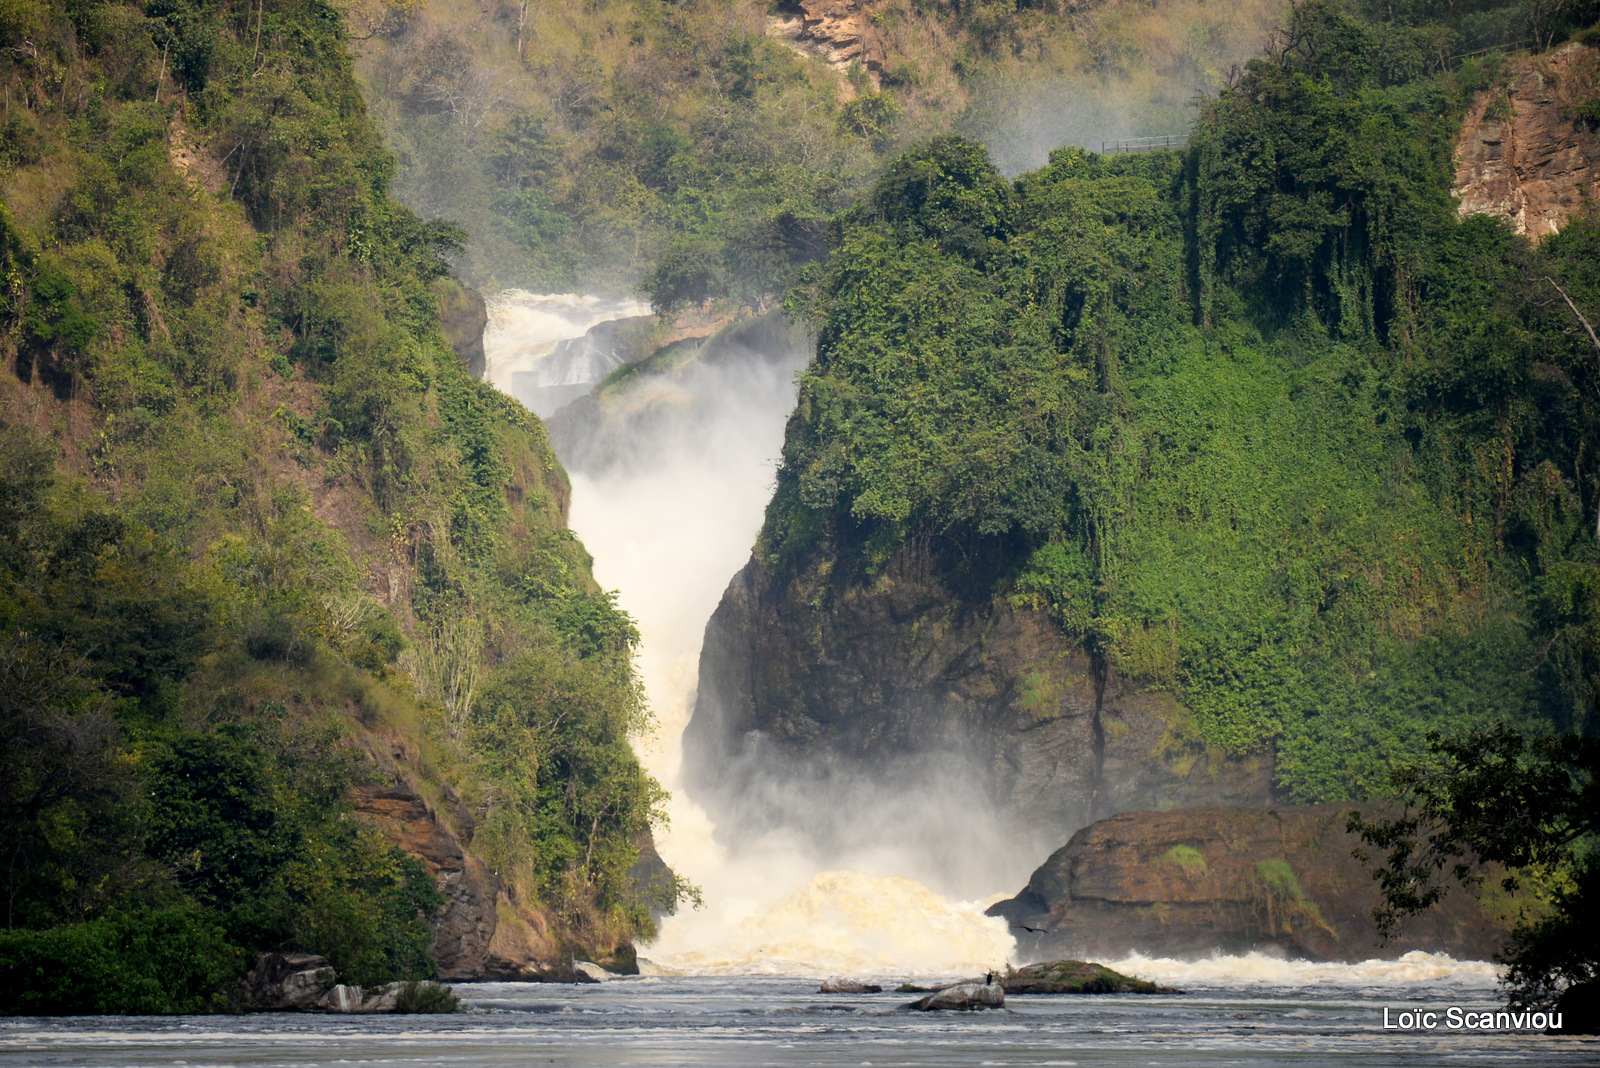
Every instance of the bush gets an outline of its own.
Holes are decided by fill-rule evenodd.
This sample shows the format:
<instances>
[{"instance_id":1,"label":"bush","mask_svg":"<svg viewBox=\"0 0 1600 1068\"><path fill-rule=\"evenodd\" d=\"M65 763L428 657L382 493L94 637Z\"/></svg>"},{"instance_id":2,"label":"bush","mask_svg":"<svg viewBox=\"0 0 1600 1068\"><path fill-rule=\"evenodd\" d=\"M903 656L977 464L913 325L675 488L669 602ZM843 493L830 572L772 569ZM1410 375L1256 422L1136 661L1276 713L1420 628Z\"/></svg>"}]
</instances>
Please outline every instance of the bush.
<instances>
[{"instance_id":1,"label":"bush","mask_svg":"<svg viewBox=\"0 0 1600 1068\"><path fill-rule=\"evenodd\" d=\"M95 1014L163 1015L221 1011L232 1006L232 984L246 971L246 954L227 942L222 926L211 912L192 908L170 908L123 914L82 924L36 931L12 930L0 932L0 1013L11 1015L72 1015Z\"/></svg>"},{"instance_id":2,"label":"bush","mask_svg":"<svg viewBox=\"0 0 1600 1068\"><path fill-rule=\"evenodd\" d=\"M459 999L449 988L436 983L412 981L403 984L397 999L396 1012L408 1014L444 1014L457 1012Z\"/></svg>"}]
</instances>

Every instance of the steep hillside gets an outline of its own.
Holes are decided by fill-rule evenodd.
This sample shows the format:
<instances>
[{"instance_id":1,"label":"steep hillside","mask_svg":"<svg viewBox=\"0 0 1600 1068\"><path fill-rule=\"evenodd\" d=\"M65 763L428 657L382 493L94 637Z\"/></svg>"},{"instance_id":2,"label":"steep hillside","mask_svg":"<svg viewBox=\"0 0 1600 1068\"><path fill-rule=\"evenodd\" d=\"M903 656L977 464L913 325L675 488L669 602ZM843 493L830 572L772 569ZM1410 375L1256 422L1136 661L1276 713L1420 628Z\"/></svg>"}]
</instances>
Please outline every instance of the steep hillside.
<instances>
[{"instance_id":1,"label":"steep hillside","mask_svg":"<svg viewBox=\"0 0 1600 1068\"><path fill-rule=\"evenodd\" d=\"M777 303L796 266L821 256L827 219L850 203L899 147L938 132L958 130L994 146L1008 173L1037 165L1062 142L1187 130L1199 93L1216 91L1232 66L1256 52L1285 7L1275 0L1226 5L1170 0L1153 3L930 3L890 0L771 6L743 0L602 0L590 3L355 0L347 14L361 54L357 68L398 160L395 193L423 217L456 219L471 233L471 245L453 261L476 287L626 293L639 284L662 310L713 299L760 309Z\"/></svg>"},{"instance_id":2,"label":"steep hillside","mask_svg":"<svg viewBox=\"0 0 1600 1068\"><path fill-rule=\"evenodd\" d=\"M0 6L6 115L0 129L1 250L7 281L0 314L0 836L4 857L3 988L20 996L19 968L60 979L29 1003L36 1011L170 1011L218 1006L250 950L291 947L326 954L348 980L518 972L577 953L598 959L626 949L676 891L668 874L647 889L631 876L662 797L628 748L646 716L629 661L634 629L590 577L588 556L563 524L567 487L540 423L468 374L440 331L443 307L471 360L473 304L449 278L443 256L460 248L458 229L420 220L388 196L393 163L369 121L352 71L341 13L315 0L251 4L109 2Z\"/></svg>"},{"instance_id":3,"label":"steep hillside","mask_svg":"<svg viewBox=\"0 0 1600 1068\"><path fill-rule=\"evenodd\" d=\"M1469 60L1439 72L1439 45L1521 9L1455 9L1451 25L1410 9L1314 3L1300 9L1281 46L1206 107L1188 151L1131 157L1058 150L1047 167L1008 183L976 144L948 137L902 155L832 233L828 258L789 302L819 332L759 545L712 621L688 749L698 792L728 824L857 829L850 787L920 761L1000 810L1008 827L1055 837L1119 810L1203 803L1344 800L1384 789L1392 765L1422 753L1426 732L1506 721L1530 729L1596 729L1596 407L1597 346L1572 309L1600 316L1600 222L1587 207L1535 249L1500 220L1456 214L1451 150L1477 94L1500 83L1499 60Z\"/></svg>"}]
</instances>

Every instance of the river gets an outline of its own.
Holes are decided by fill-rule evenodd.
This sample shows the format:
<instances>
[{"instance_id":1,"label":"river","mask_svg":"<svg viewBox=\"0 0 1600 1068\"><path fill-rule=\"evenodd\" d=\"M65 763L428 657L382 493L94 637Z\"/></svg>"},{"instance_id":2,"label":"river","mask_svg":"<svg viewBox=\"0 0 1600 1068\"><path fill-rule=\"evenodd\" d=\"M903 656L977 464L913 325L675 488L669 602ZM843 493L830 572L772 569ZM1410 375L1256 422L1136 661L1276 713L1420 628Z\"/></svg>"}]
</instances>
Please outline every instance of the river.
<instances>
[{"instance_id":1,"label":"river","mask_svg":"<svg viewBox=\"0 0 1600 1068\"><path fill-rule=\"evenodd\" d=\"M888 991L903 977L962 976L1001 965L1018 950L1003 921L982 915L986 903L1019 887L1015 872L997 872L991 896L966 901L943 896L895 858L841 869L779 837L729 851L691 799L678 789L659 845L664 858L705 890L706 907L666 918L659 940L640 949L664 973L589 985L463 984L456 987L469 1011L450 1017L346 1017L267 1014L246 1017L23 1019L0 1020L0 1066L612 1065L1213 1065L1274 1064L1362 1066L1600 1064L1600 1040L1522 1032L1451 1031L1443 1021L1450 1006L1476 1012L1501 1008L1493 966L1414 952L1397 961L1318 965L1257 955L1184 961L1132 957L1111 966L1184 990L1180 996L1013 996L1003 1012L931 1015L905 1011L908 994L819 995L817 977L835 973L883 977ZM639 663L658 728L636 744L648 769L670 787L679 786L680 736L692 704L700 637L724 587L749 554L768 496L803 351L688 365L639 409L656 406L646 431L598 465L572 464L572 524L595 557L595 573L636 619L643 637ZM486 340L491 374L503 387L594 322L636 314L637 306L512 292L504 297ZM1394 1019L1410 1008L1440 1013L1436 1030L1385 1030L1384 1010Z\"/></svg>"},{"instance_id":2,"label":"river","mask_svg":"<svg viewBox=\"0 0 1600 1068\"><path fill-rule=\"evenodd\" d=\"M447 1017L350 1017L283 1015L162 1019L92 1018L0 1021L0 1066L253 1066L601 1066L974 1066L985 1065L1186 1066L1292 1064L1299 1066L1592 1065L1600 1062L1600 1039L1512 1033L1384 1031L1382 1014L1414 1007L1496 1009L1492 976L1480 967L1452 967L1436 959L1385 979L1362 966L1295 966L1269 961L1212 962L1206 979L1191 965L1172 965L1193 979L1182 996L1012 996L1006 1010L961 1015L905 1012L906 994L823 996L814 981L775 977L642 977L591 985L473 984L456 988L475 1010Z\"/></svg>"}]
</instances>

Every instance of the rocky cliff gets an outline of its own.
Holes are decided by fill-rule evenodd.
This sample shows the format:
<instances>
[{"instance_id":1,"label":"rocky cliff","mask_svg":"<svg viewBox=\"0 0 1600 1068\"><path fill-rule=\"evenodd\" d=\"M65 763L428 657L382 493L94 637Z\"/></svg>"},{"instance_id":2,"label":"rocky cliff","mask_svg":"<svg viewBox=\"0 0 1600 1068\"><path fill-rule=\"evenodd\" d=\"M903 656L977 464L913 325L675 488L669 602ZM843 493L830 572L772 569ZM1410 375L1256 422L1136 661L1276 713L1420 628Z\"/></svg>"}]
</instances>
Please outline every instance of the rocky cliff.
<instances>
[{"instance_id":1,"label":"rocky cliff","mask_svg":"<svg viewBox=\"0 0 1600 1068\"><path fill-rule=\"evenodd\" d=\"M1600 50L1576 42L1550 52L1517 61L1504 84L1480 95L1467 115L1457 146L1455 188L1461 214L1485 213L1508 219L1515 232L1536 241L1560 231L1574 212L1600 194L1600 124L1592 111L1600 102L1596 71L1600 66Z\"/></svg>"},{"instance_id":2,"label":"rocky cliff","mask_svg":"<svg viewBox=\"0 0 1600 1068\"><path fill-rule=\"evenodd\" d=\"M1360 842L1345 829L1350 805L1317 805L1263 809L1199 808L1180 811L1123 813L1082 829L1035 871L1022 893L988 910L1009 920L1026 960L1068 956L1113 957L1135 951L1165 955L1264 950L1315 960L1359 960L1417 949L1447 952L1459 958L1487 959L1499 948L1505 933L1490 890L1480 898L1456 889L1441 905L1410 921L1400 936L1386 945L1378 936L1371 913L1379 898L1376 884L1352 852Z\"/></svg>"},{"instance_id":3,"label":"rocky cliff","mask_svg":"<svg viewBox=\"0 0 1600 1068\"><path fill-rule=\"evenodd\" d=\"M875 88L879 88L886 61L886 44L873 16L883 6L860 0L795 0L780 6L780 14L768 18L768 35L784 41L801 54L820 58L838 72L845 73L853 65L859 64Z\"/></svg>"},{"instance_id":4,"label":"rocky cliff","mask_svg":"<svg viewBox=\"0 0 1600 1068\"><path fill-rule=\"evenodd\" d=\"M685 735L686 768L693 795L711 809L722 832L734 837L801 827L819 848L832 854L924 837L939 870L972 870L974 887L983 882L980 859L1000 851L1011 864L1042 857L1079 827L1123 810L1203 804L1258 805L1271 799L1269 758L1230 758L1197 742L1186 711L1169 696L1130 684L1069 640L1045 616L998 597L968 597L958 585L961 569L927 540L903 547L873 582L828 581L839 562L826 551L813 554L802 570L787 574L754 559L735 577L707 627L695 712Z\"/></svg>"}]
</instances>

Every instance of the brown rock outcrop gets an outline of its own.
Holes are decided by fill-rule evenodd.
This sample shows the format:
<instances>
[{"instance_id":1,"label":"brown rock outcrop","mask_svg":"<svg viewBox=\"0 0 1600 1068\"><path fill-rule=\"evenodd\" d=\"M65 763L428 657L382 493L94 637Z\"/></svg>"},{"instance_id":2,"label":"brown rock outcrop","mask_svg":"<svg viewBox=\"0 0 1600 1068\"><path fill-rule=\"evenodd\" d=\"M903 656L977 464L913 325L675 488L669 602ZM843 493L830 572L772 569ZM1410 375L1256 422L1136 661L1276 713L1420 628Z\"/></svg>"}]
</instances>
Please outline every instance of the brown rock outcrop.
<instances>
[{"instance_id":1,"label":"brown rock outcrop","mask_svg":"<svg viewBox=\"0 0 1600 1068\"><path fill-rule=\"evenodd\" d=\"M799 0L784 7L783 14L768 21L768 34L785 41L801 53L821 58L841 73L853 63L859 63L875 87L879 87L886 62L885 42L870 18L876 6L861 0Z\"/></svg>"},{"instance_id":2,"label":"brown rock outcrop","mask_svg":"<svg viewBox=\"0 0 1600 1068\"><path fill-rule=\"evenodd\" d=\"M442 978L464 981L493 971L497 963L491 947L499 925L496 907L499 891L498 880L477 857L464 848L461 835L470 842L473 821L464 806L457 804L452 815L461 837L441 820L437 812L407 779L396 774L386 782L358 785L351 793L356 810L378 827L393 844L424 863L448 901L434 920L434 952Z\"/></svg>"},{"instance_id":3,"label":"brown rock outcrop","mask_svg":"<svg viewBox=\"0 0 1600 1068\"><path fill-rule=\"evenodd\" d=\"M1600 195L1600 125L1575 116L1574 104L1596 96L1600 51L1574 42L1540 56L1517 61L1505 86L1482 93L1468 112L1456 150L1455 193L1461 214L1485 213L1509 220L1515 232L1535 242L1558 232L1584 203Z\"/></svg>"},{"instance_id":4,"label":"brown rock outcrop","mask_svg":"<svg viewBox=\"0 0 1600 1068\"><path fill-rule=\"evenodd\" d=\"M1315 960L1358 960L1421 949L1477 959L1488 958L1503 942L1504 932L1471 892L1454 887L1441 904L1407 923L1400 937L1384 945L1371 918L1379 893L1366 868L1351 854L1359 841L1345 829L1351 804L1256 809L1215 808L1123 813L1083 829L1036 870L1023 892L988 911L1010 921L1021 953L1032 959L1062 955L1112 957L1135 951L1164 955L1267 950Z\"/></svg>"},{"instance_id":5,"label":"brown rock outcrop","mask_svg":"<svg viewBox=\"0 0 1600 1068\"><path fill-rule=\"evenodd\" d=\"M830 857L859 849L916 848L936 871L974 873L972 884L950 889L978 893L1000 864L1043 855L1079 828L1113 812L1187 805L1265 805L1272 799L1269 757L1230 758L1195 741L1188 714L1172 697L1125 680L1071 642L1045 615L989 595L965 600L954 584L962 570L927 543L904 546L869 583L833 574L846 566L819 541L801 575L770 571L754 559L734 578L706 629L695 710L683 738L690 793L713 814L720 833L736 839L779 827L806 831Z\"/></svg>"}]
</instances>

